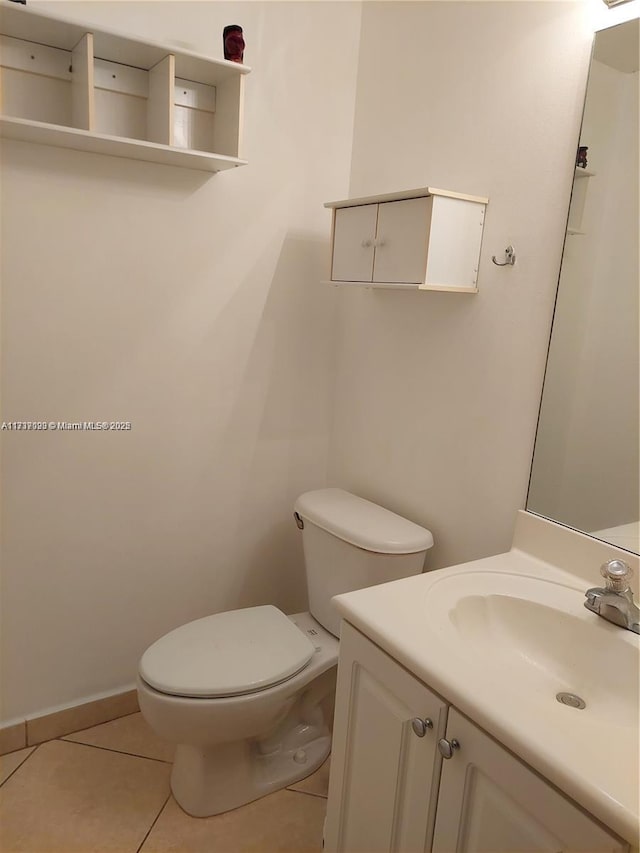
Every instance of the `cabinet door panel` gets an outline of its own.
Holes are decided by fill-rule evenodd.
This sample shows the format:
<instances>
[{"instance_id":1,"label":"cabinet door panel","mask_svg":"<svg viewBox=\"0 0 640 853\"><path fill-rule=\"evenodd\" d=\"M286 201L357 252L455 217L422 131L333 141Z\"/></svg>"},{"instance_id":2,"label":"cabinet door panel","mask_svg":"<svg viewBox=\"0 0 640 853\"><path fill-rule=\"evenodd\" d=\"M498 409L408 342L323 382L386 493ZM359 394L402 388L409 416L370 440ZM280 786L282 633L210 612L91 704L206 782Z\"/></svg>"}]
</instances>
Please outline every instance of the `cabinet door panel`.
<instances>
[{"instance_id":1,"label":"cabinet door panel","mask_svg":"<svg viewBox=\"0 0 640 853\"><path fill-rule=\"evenodd\" d=\"M436 790L441 761L436 743L446 725L446 707L444 703L384 653L350 626L343 623L331 776L325 840L326 850L353 853L387 853L392 850L416 853L430 849L435 802L430 808L431 791ZM414 717L433 719L434 726L419 738L411 728Z\"/></svg>"},{"instance_id":2,"label":"cabinet door panel","mask_svg":"<svg viewBox=\"0 0 640 853\"><path fill-rule=\"evenodd\" d=\"M433 853L547 853L626 851L627 846L605 830L538 775L455 710L450 709L446 737L458 739L460 746L451 759L443 762L433 847Z\"/></svg>"},{"instance_id":3,"label":"cabinet door panel","mask_svg":"<svg viewBox=\"0 0 640 853\"><path fill-rule=\"evenodd\" d=\"M371 204L337 209L335 215L333 258L331 279L338 281L351 281L370 282L372 277L378 204Z\"/></svg>"},{"instance_id":4,"label":"cabinet door panel","mask_svg":"<svg viewBox=\"0 0 640 853\"><path fill-rule=\"evenodd\" d=\"M425 278L431 209L433 199L429 197L418 198L379 204L375 259L373 271L373 280L377 282L423 283Z\"/></svg>"}]
</instances>

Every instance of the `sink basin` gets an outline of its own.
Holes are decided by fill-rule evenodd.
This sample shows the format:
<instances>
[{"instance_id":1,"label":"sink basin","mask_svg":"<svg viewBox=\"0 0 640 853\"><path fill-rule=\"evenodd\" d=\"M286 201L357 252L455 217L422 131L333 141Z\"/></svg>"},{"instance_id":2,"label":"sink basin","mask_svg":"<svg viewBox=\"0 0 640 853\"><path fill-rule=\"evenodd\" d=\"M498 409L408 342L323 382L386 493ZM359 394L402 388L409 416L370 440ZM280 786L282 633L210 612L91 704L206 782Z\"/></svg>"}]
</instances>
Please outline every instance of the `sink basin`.
<instances>
[{"instance_id":1,"label":"sink basin","mask_svg":"<svg viewBox=\"0 0 640 853\"><path fill-rule=\"evenodd\" d=\"M428 591L427 602L430 622L450 652L462 654L472 666L497 685L502 692L517 690L523 702L548 705L557 702L558 693L574 694L584 702L585 708L560 705L568 720L588 716L604 725L634 729L638 728L639 660L637 635L609 623L583 608L584 590L537 578L496 572L476 572L451 575L435 583Z\"/></svg>"}]
</instances>

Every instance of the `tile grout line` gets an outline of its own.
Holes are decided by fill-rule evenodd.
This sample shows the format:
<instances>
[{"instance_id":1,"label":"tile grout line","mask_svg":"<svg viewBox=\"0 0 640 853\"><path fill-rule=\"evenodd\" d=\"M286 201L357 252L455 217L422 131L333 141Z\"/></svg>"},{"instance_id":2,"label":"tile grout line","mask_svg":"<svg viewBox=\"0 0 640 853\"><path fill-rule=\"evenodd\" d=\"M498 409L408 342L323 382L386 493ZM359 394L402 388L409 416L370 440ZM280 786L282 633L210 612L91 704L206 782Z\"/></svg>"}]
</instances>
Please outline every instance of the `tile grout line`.
<instances>
[{"instance_id":1,"label":"tile grout line","mask_svg":"<svg viewBox=\"0 0 640 853\"><path fill-rule=\"evenodd\" d=\"M136 853L141 853L143 847L150 834L160 817L162 813L166 807L171 797L171 791L166 799L152 823L138 848L137 847Z\"/></svg>"},{"instance_id":2,"label":"tile grout line","mask_svg":"<svg viewBox=\"0 0 640 853\"><path fill-rule=\"evenodd\" d=\"M0 783L0 788L15 774L18 770L24 766L24 765L39 748L40 744L34 745L31 749L31 751L9 775ZM7 753L8 756L12 753Z\"/></svg>"},{"instance_id":3,"label":"tile grout line","mask_svg":"<svg viewBox=\"0 0 640 853\"><path fill-rule=\"evenodd\" d=\"M73 731L49 737L39 743L43 743L64 738L72 734L76 734L115 722L140 713L139 709L136 711L132 711L117 717L112 717L102 722L93 722L88 725L84 725L79 729L74 729ZM29 737L29 723L36 723L50 715L41 715L43 716L29 718L25 719L27 735L27 740Z\"/></svg>"},{"instance_id":4,"label":"tile grout line","mask_svg":"<svg viewBox=\"0 0 640 853\"><path fill-rule=\"evenodd\" d=\"M127 752L123 750L96 745L70 739L67 735L63 737L56 738L58 741L87 747L117 753L115 754L127 755L131 757L139 758L153 761L165 764L171 764L174 762L148 756Z\"/></svg>"},{"instance_id":5,"label":"tile grout line","mask_svg":"<svg viewBox=\"0 0 640 853\"><path fill-rule=\"evenodd\" d=\"M328 795L318 793L309 791L304 791L289 787L287 787L286 790L295 793L303 794L309 796L311 796L327 800L328 799Z\"/></svg>"},{"instance_id":6,"label":"tile grout line","mask_svg":"<svg viewBox=\"0 0 640 853\"><path fill-rule=\"evenodd\" d=\"M69 736L69 735L76 734L101 726L105 726L110 723L125 719L126 718L141 713L139 710L116 717L111 718L101 723L93 723L87 726L84 726L80 729L74 729L74 731L50 739L62 739Z\"/></svg>"}]
</instances>

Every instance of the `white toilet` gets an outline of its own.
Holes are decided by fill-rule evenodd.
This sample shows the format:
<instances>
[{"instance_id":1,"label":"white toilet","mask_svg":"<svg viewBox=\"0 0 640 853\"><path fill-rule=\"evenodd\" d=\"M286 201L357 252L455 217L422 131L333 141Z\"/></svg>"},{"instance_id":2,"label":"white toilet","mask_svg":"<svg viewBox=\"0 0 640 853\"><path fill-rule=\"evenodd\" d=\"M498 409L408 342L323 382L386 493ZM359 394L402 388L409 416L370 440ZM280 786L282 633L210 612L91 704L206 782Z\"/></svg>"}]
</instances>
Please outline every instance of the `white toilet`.
<instances>
[{"instance_id":1,"label":"white toilet","mask_svg":"<svg viewBox=\"0 0 640 853\"><path fill-rule=\"evenodd\" d=\"M171 779L172 792L183 809L193 816L208 816L227 811L298 781L317 769L330 752L330 732L327 722L327 706L331 707L339 643L339 618L329 602L334 595L420 573L433 540L430 531L372 503L338 489L325 489L302 494L295 504L295 518L302 532L310 612L287 616L271 604L220 613L185 624L156 641L141 657L137 687L141 713L160 737L177 744Z\"/></svg>"}]
</instances>

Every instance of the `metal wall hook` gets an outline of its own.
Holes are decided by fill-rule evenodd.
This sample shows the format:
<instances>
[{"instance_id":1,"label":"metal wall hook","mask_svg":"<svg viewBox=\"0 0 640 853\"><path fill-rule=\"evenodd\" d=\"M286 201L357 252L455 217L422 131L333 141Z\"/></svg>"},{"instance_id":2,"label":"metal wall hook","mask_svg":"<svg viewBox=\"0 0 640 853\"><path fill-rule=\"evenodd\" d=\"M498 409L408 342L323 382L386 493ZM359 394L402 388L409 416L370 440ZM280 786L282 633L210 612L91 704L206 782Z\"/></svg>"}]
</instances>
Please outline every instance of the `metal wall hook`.
<instances>
[{"instance_id":1,"label":"metal wall hook","mask_svg":"<svg viewBox=\"0 0 640 853\"><path fill-rule=\"evenodd\" d=\"M510 244L505 250L505 262L501 263L496 260L496 255L492 256L492 261L495 265L499 266L514 265L516 261L516 257L514 247Z\"/></svg>"}]
</instances>

